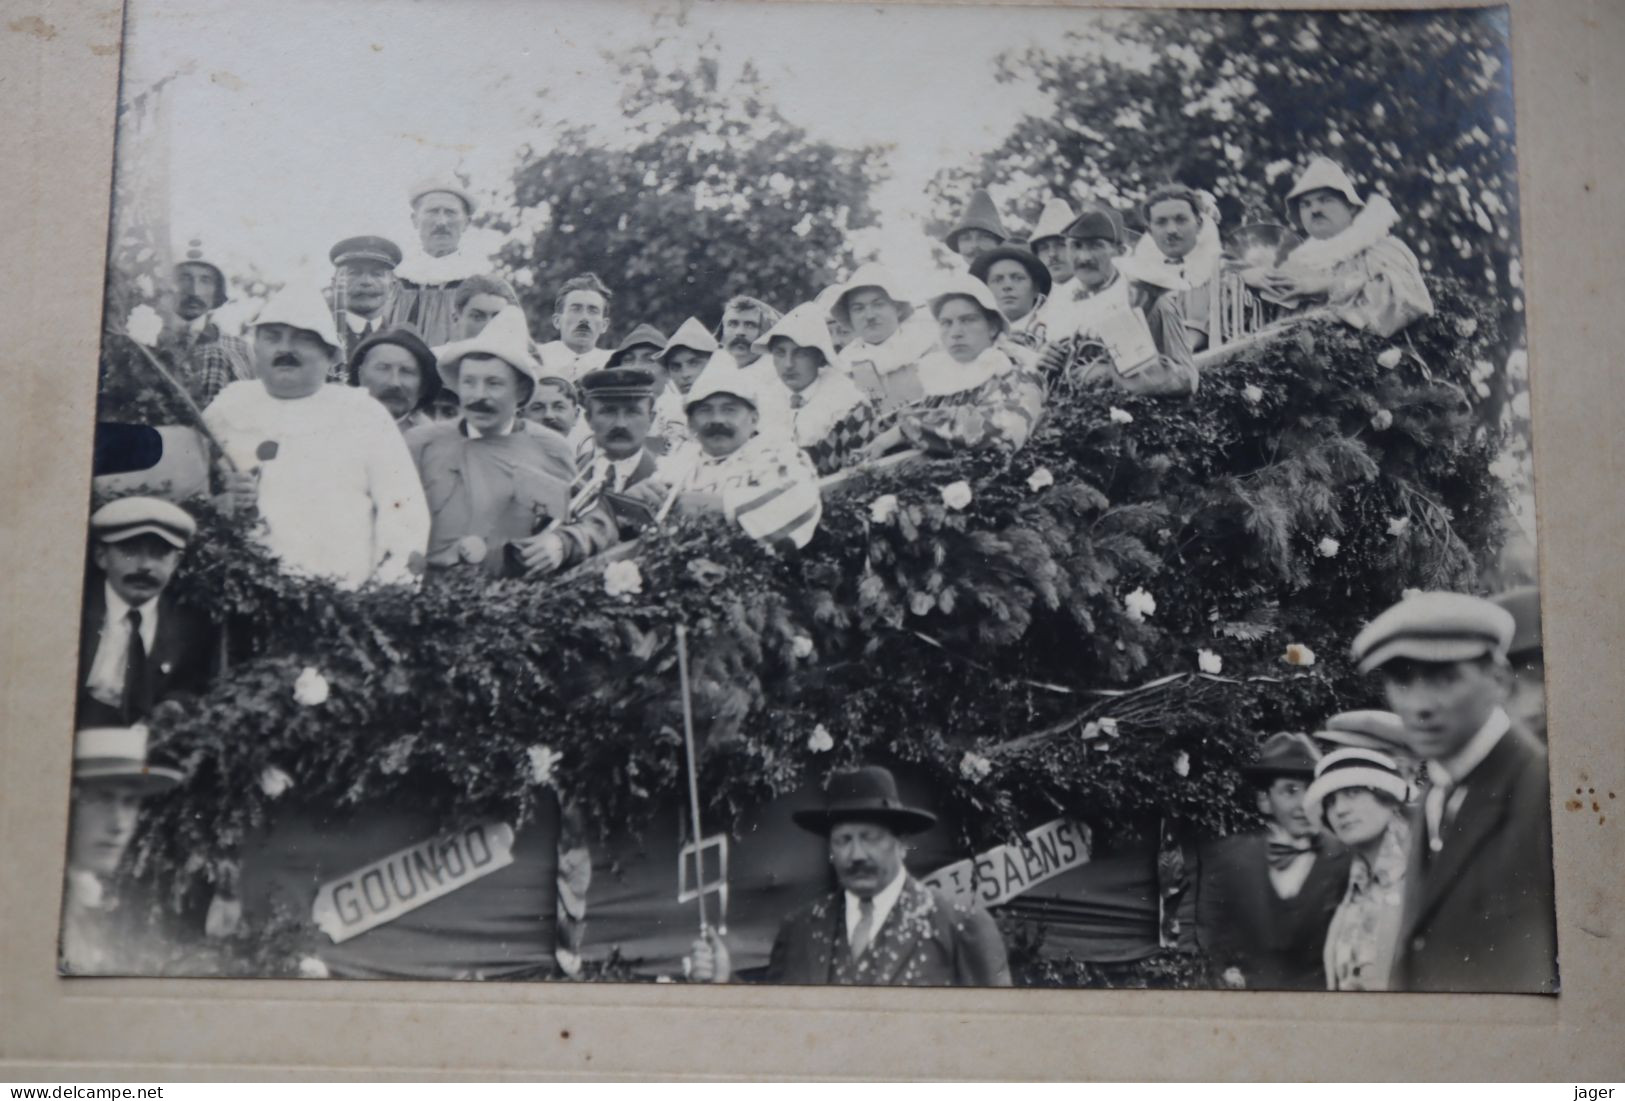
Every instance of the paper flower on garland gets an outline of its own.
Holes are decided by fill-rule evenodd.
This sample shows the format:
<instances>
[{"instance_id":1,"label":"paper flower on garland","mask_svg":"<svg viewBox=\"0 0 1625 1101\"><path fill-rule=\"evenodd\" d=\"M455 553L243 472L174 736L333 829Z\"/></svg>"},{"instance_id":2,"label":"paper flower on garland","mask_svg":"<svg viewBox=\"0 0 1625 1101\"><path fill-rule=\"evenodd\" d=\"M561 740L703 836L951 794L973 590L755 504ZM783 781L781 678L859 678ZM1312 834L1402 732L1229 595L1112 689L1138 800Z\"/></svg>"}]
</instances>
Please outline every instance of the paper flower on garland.
<instances>
[{"instance_id":1,"label":"paper flower on garland","mask_svg":"<svg viewBox=\"0 0 1625 1101\"><path fill-rule=\"evenodd\" d=\"M881 524L889 523L896 514L899 507L898 498L893 494L885 494L876 498L870 503L869 514L872 522Z\"/></svg>"},{"instance_id":2,"label":"paper flower on garland","mask_svg":"<svg viewBox=\"0 0 1625 1101\"><path fill-rule=\"evenodd\" d=\"M1109 418L1112 423L1117 424L1125 425L1133 423L1134 419L1132 415L1127 411L1117 407L1111 407L1109 410Z\"/></svg>"},{"instance_id":3,"label":"paper flower on garland","mask_svg":"<svg viewBox=\"0 0 1625 1101\"><path fill-rule=\"evenodd\" d=\"M642 577L636 562L627 560L611 563L604 571L604 585L606 593L611 596L628 596L642 593Z\"/></svg>"},{"instance_id":4,"label":"paper flower on garland","mask_svg":"<svg viewBox=\"0 0 1625 1101\"><path fill-rule=\"evenodd\" d=\"M814 648L814 644L811 638L803 635L796 635L792 644L792 652L795 658L804 659L812 655Z\"/></svg>"},{"instance_id":5,"label":"paper flower on garland","mask_svg":"<svg viewBox=\"0 0 1625 1101\"><path fill-rule=\"evenodd\" d=\"M1124 605L1128 618L1132 621L1138 623L1143 622L1148 617L1155 614L1157 606L1154 598L1143 587L1135 589L1124 598Z\"/></svg>"},{"instance_id":6,"label":"paper flower on garland","mask_svg":"<svg viewBox=\"0 0 1625 1101\"><path fill-rule=\"evenodd\" d=\"M161 316L150 305L140 304L133 308L126 319L125 330L128 335L139 344L148 347L156 347L164 325Z\"/></svg>"},{"instance_id":7,"label":"paper flower on garland","mask_svg":"<svg viewBox=\"0 0 1625 1101\"><path fill-rule=\"evenodd\" d=\"M527 752L533 784L544 786L552 786L554 779L554 773L557 766L562 759L562 754L544 745L533 745L528 748Z\"/></svg>"},{"instance_id":8,"label":"paper flower on garland","mask_svg":"<svg viewBox=\"0 0 1625 1101\"><path fill-rule=\"evenodd\" d=\"M307 666L300 673L294 682L293 693L296 702L307 707L318 706L327 701L330 695L330 686L324 676L313 667Z\"/></svg>"},{"instance_id":9,"label":"paper flower on garland","mask_svg":"<svg viewBox=\"0 0 1625 1101\"><path fill-rule=\"evenodd\" d=\"M1243 392L1245 400L1252 404L1258 404L1262 400L1264 395L1262 389L1253 384L1249 384L1244 387Z\"/></svg>"},{"instance_id":10,"label":"paper flower on garland","mask_svg":"<svg viewBox=\"0 0 1625 1101\"><path fill-rule=\"evenodd\" d=\"M470 534L457 540L455 547L459 561L466 564L477 565L483 562L488 553L488 545L482 536Z\"/></svg>"},{"instance_id":11,"label":"paper flower on garland","mask_svg":"<svg viewBox=\"0 0 1625 1101\"><path fill-rule=\"evenodd\" d=\"M286 772L275 766L267 766L260 775L259 783L263 794L268 798L274 800L280 797L294 786L294 781Z\"/></svg>"},{"instance_id":12,"label":"paper flower on garland","mask_svg":"<svg viewBox=\"0 0 1625 1101\"><path fill-rule=\"evenodd\" d=\"M1288 645L1282 659L1293 666L1308 667L1315 665L1316 655L1309 647L1295 643Z\"/></svg>"},{"instance_id":13,"label":"paper flower on garland","mask_svg":"<svg viewBox=\"0 0 1625 1101\"><path fill-rule=\"evenodd\" d=\"M973 496L971 488L966 481L960 480L943 487L941 494L944 504L952 510L962 510L970 504Z\"/></svg>"},{"instance_id":14,"label":"paper flower on garland","mask_svg":"<svg viewBox=\"0 0 1625 1101\"><path fill-rule=\"evenodd\" d=\"M1199 649L1197 656L1198 667L1201 672L1214 675L1220 674L1222 670L1222 660L1218 654L1206 649Z\"/></svg>"},{"instance_id":15,"label":"paper flower on garland","mask_svg":"<svg viewBox=\"0 0 1625 1101\"><path fill-rule=\"evenodd\" d=\"M959 767L961 775L966 779L974 782L978 782L986 778L992 771L992 762L983 756L972 752L966 752L961 761Z\"/></svg>"},{"instance_id":16,"label":"paper flower on garland","mask_svg":"<svg viewBox=\"0 0 1625 1101\"><path fill-rule=\"evenodd\" d=\"M1055 480L1053 475L1046 466L1034 470L1027 480L1028 487L1034 492L1038 492L1053 485Z\"/></svg>"},{"instance_id":17,"label":"paper flower on garland","mask_svg":"<svg viewBox=\"0 0 1625 1101\"><path fill-rule=\"evenodd\" d=\"M302 979L325 979L330 978L329 970L323 961L317 957L308 955L301 958L298 963L298 976Z\"/></svg>"},{"instance_id":18,"label":"paper flower on garland","mask_svg":"<svg viewBox=\"0 0 1625 1101\"><path fill-rule=\"evenodd\" d=\"M1173 770L1179 777L1187 777L1191 769L1190 759L1186 751L1181 750L1174 759L1173 764Z\"/></svg>"},{"instance_id":19,"label":"paper flower on garland","mask_svg":"<svg viewBox=\"0 0 1625 1101\"><path fill-rule=\"evenodd\" d=\"M1396 539L1411 529L1411 518L1407 516L1389 516L1388 521L1388 533Z\"/></svg>"},{"instance_id":20,"label":"paper flower on garland","mask_svg":"<svg viewBox=\"0 0 1625 1101\"><path fill-rule=\"evenodd\" d=\"M834 746L834 740L827 728L822 724L817 724L808 740L807 747L812 753L822 753L831 750Z\"/></svg>"},{"instance_id":21,"label":"paper flower on garland","mask_svg":"<svg viewBox=\"0 0 1625 1101\"><path fill-rule=\"evenodd\" d=\"M929 592L914 592L910 598L910 609L914 615L921 616L930 614L937 606L937 599Z\"/></svg>"},{"instance_id":22,"label":"paper flower on garland","mask_svg":"<svg viewBox=\"0 0 1625 1101\"><path fill-rule=\"evenodd\" d=\"M1323 557L1334 557L1340 552L1340 543L1335 539L1330 537L1326 537L1321 540L1317 546L1318 553Z\"/></svg>"},{"instance_id":23,"label":"paper flower on garland","mask_svg":"<svg viewBox=\"0 0 1625 1101\"><path fill-rule=\"evenodd\" d=\"M1395 346L1385 349L1378 355L1376 360L1379 366L1385 369L1392 369L1400 363L1402 356L1401 350Z\"/></svg>"},{"instance_id":24,"label":"paper flower on garland","mask_svg":"<svg viewBox=\"0 0 1625 1101\"><path fill-rule=\"evenodd\" d=\"M1118 733L1118 723L1114 718L1103 718L1085 723L1080 734L1083 741L1090 741L1100 737L1116 738Z\"/></svg>"},{"instance_id":25,"label":"paper flower on garland","mask_svg":"<svg viewBox=\"0 0 1625 1101\"><path fill-rule=\"evenodd\" d=\"M1387 409L1381 409L1371 418L1370 422L1373 428L1378 431L1384 431L1391 427L1393 423L1393 415L1391 411Z\"/></svg>"}]
</instances>

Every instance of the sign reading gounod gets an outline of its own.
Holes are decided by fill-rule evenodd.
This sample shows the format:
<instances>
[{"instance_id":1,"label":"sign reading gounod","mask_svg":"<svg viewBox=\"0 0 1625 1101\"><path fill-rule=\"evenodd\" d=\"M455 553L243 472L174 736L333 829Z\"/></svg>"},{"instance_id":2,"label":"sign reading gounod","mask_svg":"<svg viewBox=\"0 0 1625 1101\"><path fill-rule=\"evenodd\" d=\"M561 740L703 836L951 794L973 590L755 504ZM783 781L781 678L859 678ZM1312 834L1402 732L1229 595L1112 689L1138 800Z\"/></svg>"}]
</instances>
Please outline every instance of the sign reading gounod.
<instances>
[{"instance_id":1,"label":"sign reading gounod","mask_svg":"<svg viewBox=\"0 0 1625 1101\"><path fill-rule=\"evenodd\" d=\"M313 922L336 943L341 943L398 917L513 863L514 830L509 824L494 821L479 823L417 843L319 886L312 911Z\"/></svg>"},{"instance_id":2,"label":"sign reading gounod","mask_svg":"<svg viewBox=\"0 0 1625 1101\"><path fill-rule=\"evenodd\" d=\"M984 907L998 906L1042 882L1090 861L1090 835L1086 826L1068 819L1056 819L1027 832L1024 843L1000 845L977 856L954 863L922 877L922 882L941 890L958 903L978 902Z\"/></svg>"}]
</instances>

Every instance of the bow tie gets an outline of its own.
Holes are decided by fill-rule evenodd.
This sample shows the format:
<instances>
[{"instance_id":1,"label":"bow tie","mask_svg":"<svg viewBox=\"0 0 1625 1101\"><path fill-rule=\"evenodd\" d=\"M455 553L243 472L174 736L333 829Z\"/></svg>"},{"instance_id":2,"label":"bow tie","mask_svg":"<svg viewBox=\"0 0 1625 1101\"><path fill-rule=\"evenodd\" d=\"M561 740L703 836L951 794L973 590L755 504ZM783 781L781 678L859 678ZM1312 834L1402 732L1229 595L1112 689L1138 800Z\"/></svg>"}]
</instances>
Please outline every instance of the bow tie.
<instances>
[{"instance_id":1,"label":"bow tie","mask_svg":"<svg viewBox=\"0 0 1625 1101\"><path fill-rule=\"evenodd\" d=\"M1267 859L1271 870L1283 871L1291 867L1294 861L1307 854L1315 854L1317 847L1316 840L1311 840L1299 845L1272 840L1268 842Z\"/></svg>"}]
</instances>

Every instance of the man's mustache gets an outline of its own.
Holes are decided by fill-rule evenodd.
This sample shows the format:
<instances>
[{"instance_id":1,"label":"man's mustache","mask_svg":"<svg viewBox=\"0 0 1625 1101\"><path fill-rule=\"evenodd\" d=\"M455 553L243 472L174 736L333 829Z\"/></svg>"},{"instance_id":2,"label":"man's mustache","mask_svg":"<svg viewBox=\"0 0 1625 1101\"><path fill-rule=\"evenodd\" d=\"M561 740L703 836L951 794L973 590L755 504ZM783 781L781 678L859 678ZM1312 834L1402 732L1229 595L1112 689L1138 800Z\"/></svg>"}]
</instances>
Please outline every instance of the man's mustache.
<instances>
[{"instance_id":1,"label":"man's mustache","mask_svg":"<svg viewBox=\"0 0 1625 1101\"><path fill-rule=\"evenodd\" d=\"M126 574L124 579L127 584L146 585L156 585L159 583L158 579L155 575L145 571L137 571L132 573Z\"/></svg>"},{"instance_id":2,"label":"man's mustache","mask_svg":"<svg viewBox=\"0 0 1625 1101\"><path fill-rule=\"evenodd\" d=\"M488 413L496 413L497 409L493 402L482 399L476 399L473 401L462 403L462 409L467 412Z\"/></svg>"},{"instance_id":3,"label":"man's mustache","mask_svg":"<svg viewBox=\"0 0 1625 1101\"><path fill-rule=\"evenodd\" d=\"M295 354L288 352L276 354L273 360L273 365L278 367L287 366L296 367L300 365L300 361Z\"/></svg>"},{"instance_id":4,"label":"man's mustache","mask_svg":"<svg viewBox=\"0 0 1625 1101\"><path fill-rule=\"evenodd\" d=\"M630 441L633 437L629 430L621 428L610 429L605 438L610 441L618 441L625 440Z\"/></svg>"},{"instance_id":5,"label":"man's mustache","mask_svg":"<svg viewBox=\"0 0 1625 1101\"><path fill-rule=\"evenodd\" d=\"M207 304L200 297L194 296L185 296L181 302L181 306L188 308L207 308Z\"/></svg>"},{"instance_id":6,"label":"man's mustache","mask_svg":"<svg viewBox=\"0 0 1625 1101\"><path fill-rule=\"evenodd\" d=\"M730 339L728 343L729 347L740 347L748 350L752 343L749 338L742 336L736 336Z\"/></svg>"},{"instance_id":7,"label":"man's mustache","mask_svg":"<svg viewBox=\"0 0 1625 1101\"><path fill-rule=\"evenodd\" d=\"M591 332L591 324L587 322L582 322L575 326L573 331L577 333L587 333Z\"/></svg>"},{"instance_id":8,"label":"man's mustache","mask_svg":"<svg viewBox=\"0 0 1625 1101\"><path fill-rule=\"evenodd\" d=\"M377 395L379 402L396 401L404 402L409 400L409 396L403 388L396 386L384 387Z\"/></svg>"},{"instance_id":9,"label":"man's mustache","mask_svg":"<svg viewBox=\"0 0 1625 1101\"><path fill-rule=\"evenodd\" d=\"M732 426L721 423L713 423L701 429L701 436L708 438L731 438L736 434Z\"/></svg>"}]
</instances>

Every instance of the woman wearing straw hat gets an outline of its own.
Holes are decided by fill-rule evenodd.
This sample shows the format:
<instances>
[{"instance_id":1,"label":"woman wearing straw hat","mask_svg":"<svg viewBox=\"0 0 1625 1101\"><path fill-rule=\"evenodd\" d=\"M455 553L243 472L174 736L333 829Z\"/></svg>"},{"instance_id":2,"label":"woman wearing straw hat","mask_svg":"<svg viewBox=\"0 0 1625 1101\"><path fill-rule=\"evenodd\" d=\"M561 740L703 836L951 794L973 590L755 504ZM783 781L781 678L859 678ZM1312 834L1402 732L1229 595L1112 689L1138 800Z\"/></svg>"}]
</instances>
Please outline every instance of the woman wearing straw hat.
<instances>
[{"instance_id":1,"label":"woman wearing straw hat","mask_svg":"<svg viewBox=\"0 0 1625 1101\"><path fill-rule=\"evenodd\" d=\"M1401 923L1410 834L1404 810L1410 789L1394 756L1374 749L1347 747L1329 753L1316 765L1316 776L1303 798L1311 820L1330 829L1352 854L1347 887L1328 928L1324 950L1327 989L1381 991L1389 989Z\"/></svg>"}]
</instances>

